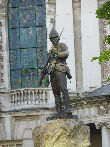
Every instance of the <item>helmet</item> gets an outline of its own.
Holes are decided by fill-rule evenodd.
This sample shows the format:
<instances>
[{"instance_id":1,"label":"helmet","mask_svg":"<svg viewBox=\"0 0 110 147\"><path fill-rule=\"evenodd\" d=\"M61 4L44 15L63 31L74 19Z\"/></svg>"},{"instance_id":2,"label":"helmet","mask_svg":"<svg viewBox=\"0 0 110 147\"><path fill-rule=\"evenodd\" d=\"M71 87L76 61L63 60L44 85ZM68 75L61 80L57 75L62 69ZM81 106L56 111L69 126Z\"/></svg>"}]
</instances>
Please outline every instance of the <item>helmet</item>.
<instances>
[{"instance_id":1,"label":"helmet","mask_svg":"<svg viewBox=\"0 0 110 147\"><path fill-rule=\"evenodd\" d=\"M50 39L51 38L60 37L57 31L53 29L50 31L49 38Z\"/></svg>"}]
</instances>

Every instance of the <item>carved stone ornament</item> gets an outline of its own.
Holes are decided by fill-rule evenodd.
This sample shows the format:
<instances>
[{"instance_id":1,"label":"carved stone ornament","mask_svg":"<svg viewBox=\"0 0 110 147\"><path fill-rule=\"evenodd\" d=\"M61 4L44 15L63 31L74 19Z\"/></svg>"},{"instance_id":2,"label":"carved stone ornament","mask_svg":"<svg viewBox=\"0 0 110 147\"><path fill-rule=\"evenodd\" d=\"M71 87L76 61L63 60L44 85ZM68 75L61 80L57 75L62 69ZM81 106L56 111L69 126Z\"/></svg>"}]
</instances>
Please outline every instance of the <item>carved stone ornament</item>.
<instances>
[{"instance_id":1,"label":"carved stone ornament","mask_svg":"<svg viewBox=\"0 0 110 147\"><path fill-rule=\"evenodd\" d=\"M110 128L110 122L102 122L98 123L95 123L97 129L101 129L99 128L104 127Z\"/></svg>"},{"instance_id":2,"label":"carved stone ornament","mask_svg":"<svg viewBox=\"0 0 110 147\"><path fill-rule=\"evenodd\" d=\"M99 115L103 115L108 113L108 106L106 105L104 106L100 106L97 108L98 112Z\"/></svg>"},{"instance_id":3,"label":"carved stone ornament","mask_svg":"<svg viewBox=\"0 0 110 147\"><path fill-rule=\"evenodd\" d=\"M40 126L35 128L33 132L33 137L35 145L35 147L88 147L90 144L89 140L90 134L89 129L86 125L82 124L70 119L56 119L58 120L53 120L46 123Z\"/></svg>"},{"instance_id":4,"label":"carved stone ornament","mask_svg":"<svg viewBox=\"0 0 110 147\"><path fill-rule=\"evenodd\" d=\"M3 63L4 59L3 54L3 48L2 35L2 22L0 22L0 87L3 85L4 81L4 68Z\"/></svg>"},{"instance_id":5,"label":"carved stone ornament","mask_svg":"<svg viewBox=\"0 0 110 147\"><path fill-rule=\"evenodd\" d=\"M109 76L110 78L110 61L106 61L102 63L103 65L103 84L102 82L103 85L107 84L106 80ZM104 39L108 34L107 25L107 21L105 20L103 20L101 21L102 25L102 33L103 37L102 35L103 39L104 40ZM103 48L100 50L108 50L109 48L108 44L104 41L103 40Z\"/></svg>"}]
</instances>

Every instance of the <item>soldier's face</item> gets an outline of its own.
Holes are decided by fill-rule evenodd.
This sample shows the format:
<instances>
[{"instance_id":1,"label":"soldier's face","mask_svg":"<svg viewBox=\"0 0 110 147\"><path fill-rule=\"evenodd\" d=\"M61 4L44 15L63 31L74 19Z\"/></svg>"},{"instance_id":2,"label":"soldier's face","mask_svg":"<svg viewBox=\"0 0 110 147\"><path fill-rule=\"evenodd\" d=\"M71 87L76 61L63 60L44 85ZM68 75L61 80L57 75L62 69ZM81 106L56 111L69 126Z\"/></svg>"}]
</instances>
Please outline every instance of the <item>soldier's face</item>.
<instances>
[{"instance_id":1,"label":"soldier's face","mask_svg":"<svg viewBox=\"0 0 110 147\"><path fill-rule=\"evenodd\" d=\"M58 43L59 38L57 37L52 37L54 38L50 38L50 41L53 43L51 44L55 44L54 45Z\"/></svg>"}]
</instances>

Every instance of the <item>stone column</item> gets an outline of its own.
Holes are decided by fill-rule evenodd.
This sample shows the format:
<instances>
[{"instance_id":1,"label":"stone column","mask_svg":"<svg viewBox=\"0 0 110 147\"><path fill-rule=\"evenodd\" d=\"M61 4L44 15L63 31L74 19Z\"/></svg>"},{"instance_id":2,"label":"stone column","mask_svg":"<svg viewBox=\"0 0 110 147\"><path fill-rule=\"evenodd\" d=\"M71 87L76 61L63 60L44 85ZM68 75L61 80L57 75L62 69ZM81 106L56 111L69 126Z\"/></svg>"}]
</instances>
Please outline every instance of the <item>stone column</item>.
<instances>
[{"instance_id":1,"label":"stone column","mask_svg":"<svg viewBox=\"0 0 110 147\"><path fill-rule=\"evenodd\" d=\"M72 4L72 0L56 0L56 29L59 33L60 34L63 28L64 28L61 38L61 42L66 43L68 47L69 51L69 56L67 62L68 65L70 69L72 75L71 84L68 80L68 87L71 91L72 90L76 91L76 81L75 68L75 64L74 47L74 39L73 22L73 13Z\"/></svg>"},{"instance_id":2,"label":"stone column","mask_svg":"<svg viewBox=\"0 0 110 147\"><path fill-rule=\"evenodd\" d=\"M102 147L110 147L110 128L108 128L104 126L102 128Z\"/></svg>"},{"instance_id":3,"label":"stone column","mask_svg":"<svg viewBox=\"0 0 110 147\"><path fill-rule=\"evenodd\" d=\"M98 61L91 62L92 57L94 57L99 56L100 52L99 39L99 27L98 20L95 13L97 8L98 8L97 0L81 0L81 25L82 43L82 58L83 76L83 86L84 90L89 90L89 88L94 87L100 87L101 85L101 70L100 65L96 62Z\"/></svg>"},{"instance_id":4,"label":"stone column","mask_svg":"<svg viewBox=\"0 0 110 147\"><path fill-rule=\"evenodd\" d=\"M11 116L7 115L7 117L6 115L4 119L5 133L5 137L6 135L5 139L7 140L11 140Z\"/></svg>"},{"instance_id":5,"label":"stone column","mask_svg":"<svg viewBox=\"0 0 110 147\"><path fill-rule=\"evenodd\" d=\"M0 90L2 91L8 89L10 89L10 71L9 58L9 54L8 39L8 26L7 21L8 23L7 19L6 8L7 10L6 6L6 2L2 0L0 0Z\"/></svg>"},{"instance_id":6,"label":"stone column","mask_svg":"<svg viewBox=\"0 0 110 147\"><path fill-rule=\"evenodd\" d=\"M74 31L74 37L75 35L74 40L75 55L75 59L76 75L76 88L77 92L80 92L78 93L82 92L83 86L83 75L82 60L82 46L81 31L81 1L77 0L73 0L73 15Z\"/></svg>"}]
</instances>

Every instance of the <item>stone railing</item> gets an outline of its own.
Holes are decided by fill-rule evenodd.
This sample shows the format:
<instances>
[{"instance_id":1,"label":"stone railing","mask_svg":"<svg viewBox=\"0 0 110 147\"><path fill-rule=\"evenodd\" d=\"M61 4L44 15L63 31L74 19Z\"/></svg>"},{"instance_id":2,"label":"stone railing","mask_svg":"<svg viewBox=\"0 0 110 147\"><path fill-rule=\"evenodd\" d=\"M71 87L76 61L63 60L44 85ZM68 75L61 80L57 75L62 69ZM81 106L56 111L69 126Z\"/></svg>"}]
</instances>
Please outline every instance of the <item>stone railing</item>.
<instances>
[{"instance_id":1,"label":"stone railing","mask_svg":"<svg viewBox=\"0 0 110 147\"><path fill-rule=\"evenodd\" d=\"M28 88L30 89L23 89L11 90L9 96L10 94L10 98L11 110L13 107L17 109L21 108L40 107L51 107L54 103L54 99L53 97L51 88L30 88L32 89Z\"/></svg>"}]
</instances>

